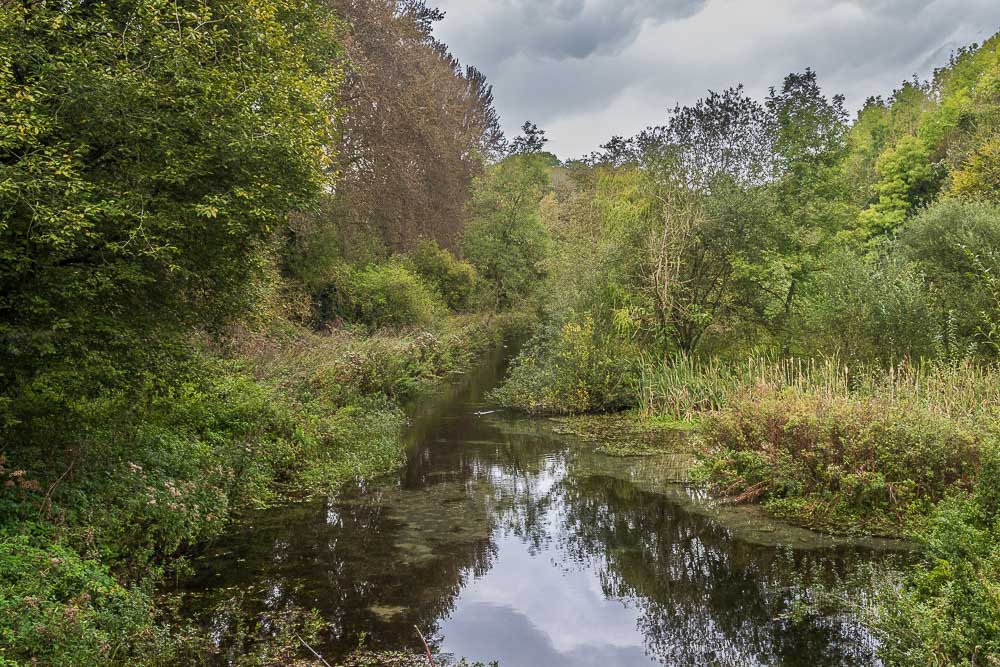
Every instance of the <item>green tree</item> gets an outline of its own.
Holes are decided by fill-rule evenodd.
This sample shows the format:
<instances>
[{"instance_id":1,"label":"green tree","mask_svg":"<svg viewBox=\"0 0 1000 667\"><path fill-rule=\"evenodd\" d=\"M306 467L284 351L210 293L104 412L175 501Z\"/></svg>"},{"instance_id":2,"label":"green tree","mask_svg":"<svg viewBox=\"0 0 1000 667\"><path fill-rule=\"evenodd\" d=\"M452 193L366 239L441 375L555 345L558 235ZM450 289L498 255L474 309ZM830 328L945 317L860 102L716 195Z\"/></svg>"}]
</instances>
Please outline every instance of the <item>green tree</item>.
<instances>
[{"instance_id":1,"label":"green tree","mask_svg":"<svg viewBox=\"0 0 1000 667\"><path fill-rule=\"evenodd\" d=\"M123 2L18 2L5 3L0 21L0 383L10 388L15 373L29 374L52 356L72 356L104 348L128 349L142 331L218 323L243 310L248 305L248 288L264 264L274 235L285 223L288 212L308 206L328 182L329 147L339 81L337 25L332 14L307 0L200 0L179 4L170 0L134 0Z\"/></svg>"},{"instance_id":2,"label":"green tree","mask_svg":"<svg viewBox=\"0 0 1000 667\"><path fill-rule=\"evenodd\" d=\"M847 126L843 95L828 98L823 94L814 71L808 69L803 73L788 74L780 88L772 88L765 103L771 124L775 153L773 189L777 204L775 224L781 232L779 252L781 271L775 273L776 283L771 287L781 292L781 312L773 322L787 333L792 324L796 299L836 235L850 225L852 208L843 196L843 184L838 175L847 150Z\"/></svg>"},{"instance_id":3,"label":"green tree","mask_svg":"<svg viewBox=\"0 0 1000 667\"><path fill-rule=\"evenodd\" d=\"M530 154L534 154L543 152L545 146L548 142L548 138L545 136L546 132L530 121L525 121L522 127L522 134L514 139L511 143L509 150L509 155Z\"/></svg>"},{"instance_id":4,"label":"green tree","mask_svg":"<svg viewBox=\"0 0 1000 667\"><path fill-rule=\"evenodd\" d=\"M930 150L920 138L908 134L880 156L877 163L877 172L880 178L875 188L879 200L860 214L860 222L870 238L897 230L912 212L930 200L937 188L935 173L930 157Z\"/></svg>"},{"instance_id":5,"label":"green tree","mask_svg":"<svg viewBox=\"0 0 1000 667\"><path fill-rule=\"evenodd\" d=\"M476 268L491 304L498 308L506 307L531 290L542 277L542 262L549 250L550 238L540 219L539 204L550 190L549 161L545 154L521 154L512 156L493 166L477 181L472 202L474 217L464 239L465 255Z\"/></svg>"},{"instance_id":6,"label":"green tree","mask_svg":"<svg viewBox=\"0 0 1000 667\"><path fill-rule=\"evenodd\" d=\"M900 233L903 254L917 265L932 296L940 331L958 339L946 341L949 345L965 346L972 342L995 352L1000 341L1000 288L995 277L1000 273L1000 210L986 203L948 199L934 205L908 223Z\"/></svg>"}]
</instances>

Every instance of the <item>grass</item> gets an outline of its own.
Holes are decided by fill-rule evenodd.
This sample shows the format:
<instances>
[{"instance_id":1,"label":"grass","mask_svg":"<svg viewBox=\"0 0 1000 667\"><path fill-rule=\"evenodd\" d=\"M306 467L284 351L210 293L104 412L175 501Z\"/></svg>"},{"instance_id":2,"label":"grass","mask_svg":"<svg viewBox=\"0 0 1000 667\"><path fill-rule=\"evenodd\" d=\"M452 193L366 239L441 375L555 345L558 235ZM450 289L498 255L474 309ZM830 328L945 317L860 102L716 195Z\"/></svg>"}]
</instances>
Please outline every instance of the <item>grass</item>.
<instances>
[{"instance_id":1,"label":"grass","mask_svg":"<svg viewBox=\"0 0 1000 667\"><path fill-rule=\"evenodd\" d=\"M894 402L908 401L938 416L967 421L1000 414L1000 368L967 362L958 364L928 363L922 364L902 363L887 369L875 366L848 366L833 358L807 359L774 359L767 357L752 357L736 362L723 362L717 359L705 360L679 355L659 360L646 357L640 365L639 408L644 417L668 417L682 421L696 420L700 415L721 409L740 396L777 390L787 390L827 398L880 398Z\"/></svg>"}]
</instances>

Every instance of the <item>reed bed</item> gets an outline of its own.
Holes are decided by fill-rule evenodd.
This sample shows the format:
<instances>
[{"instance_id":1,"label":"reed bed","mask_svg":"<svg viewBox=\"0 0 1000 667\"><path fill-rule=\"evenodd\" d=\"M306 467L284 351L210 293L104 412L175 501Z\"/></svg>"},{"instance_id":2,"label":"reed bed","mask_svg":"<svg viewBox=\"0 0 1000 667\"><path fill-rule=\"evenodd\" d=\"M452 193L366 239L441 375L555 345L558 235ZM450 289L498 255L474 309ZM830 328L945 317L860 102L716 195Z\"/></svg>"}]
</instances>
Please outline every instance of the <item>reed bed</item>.
<instances>
[{"instance_id":1,"label":"reed bed","mask_svg":"<svg viewBox=\"0 0 1000 667\"><path fill-rule=\"evenodd\" d=\"M703 360L681 355L660 359L645 357L640 362L636 392L644 416L667 416L679 420L692 420L705 413L719 410L737 398L744 399L784 392L830 399L846 398L876 399L894 404L912 404L938 416L965 421L995 416L1000 410L1000 366L971 363L905 362L890 367L850 366L835 358L802 359L753 356L740 361L724 362L717 359Z\"/></svg>"}]
</instances>

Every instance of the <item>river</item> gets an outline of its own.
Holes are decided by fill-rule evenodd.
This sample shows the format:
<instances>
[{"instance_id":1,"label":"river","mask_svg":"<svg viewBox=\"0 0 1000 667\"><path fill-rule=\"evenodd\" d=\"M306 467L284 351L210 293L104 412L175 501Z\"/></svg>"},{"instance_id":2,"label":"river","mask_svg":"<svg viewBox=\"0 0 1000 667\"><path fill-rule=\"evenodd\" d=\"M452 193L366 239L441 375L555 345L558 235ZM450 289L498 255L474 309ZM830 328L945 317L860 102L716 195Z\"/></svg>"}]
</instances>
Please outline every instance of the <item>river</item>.
<instances>
[{"instance_id":1,"label":"river","mask_svg":"<svg viewBox=\"0 0 1000 667\"><path fill-rule=\"evenodd\" d=\"M335 497L293 503L249 514L194 561L195 574L182 582L186 614L212 632L224 664L241 629L293 609L316 609L330 626L314 647L332 663L356 647L362 635L370 648L415 651L422 647L413 626L419 627L435 650L480 661L499 660L501 667L689 665L877 665L874 640L860 624L843 612L792 613L819 590L871 564L881 565L896 558L892 542L834 539L772 523L751 510L719 509L681 483L671 457L620 459L595 453L594 446L563 433L553 421L494 411L482 398L503 373L505 355L500 351L476 373L423 401L412 412L407 463L397 474L375 482L351 484ZM849 594L863 600L864 589Z\"/></svg>"}]
</instances>

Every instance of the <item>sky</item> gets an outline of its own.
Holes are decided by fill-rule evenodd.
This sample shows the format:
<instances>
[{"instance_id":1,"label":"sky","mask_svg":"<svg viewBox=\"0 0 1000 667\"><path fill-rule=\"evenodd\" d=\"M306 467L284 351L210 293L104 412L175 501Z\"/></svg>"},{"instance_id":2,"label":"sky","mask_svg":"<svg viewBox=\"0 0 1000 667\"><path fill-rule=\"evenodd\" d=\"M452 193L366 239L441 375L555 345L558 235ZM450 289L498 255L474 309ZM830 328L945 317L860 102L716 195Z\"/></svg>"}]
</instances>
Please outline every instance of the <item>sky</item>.
<instances>
[{"instance_id":1,"label":"sky","mask_svg":"<svg viewBox=\"0 0 1000 667\"><path fill-rule=\"evenodd\" d=\"M708 92L743 83L748 93L760 100L790 72L814 68L827 94L844 93L849 110L858 110L870 95L889 96L904 79L929 77L957 47L983 41L1000 29L1000 0L438 0L430 2L447 13L434 32L463 63L477 66L490 79L507 136L513 138L524 121L529 119L547 132L550 150L564 159L586 155L614 135L631 136L648 126L662 124L675 104L691 104Z\"/></svg>"}]
</instances>

